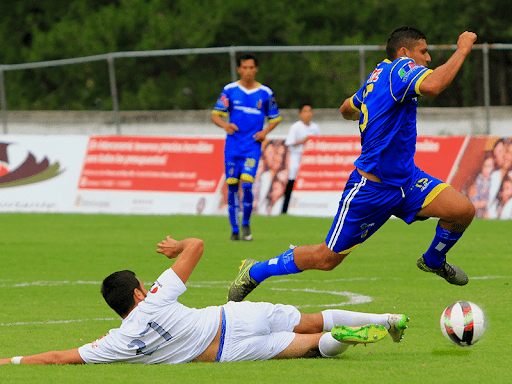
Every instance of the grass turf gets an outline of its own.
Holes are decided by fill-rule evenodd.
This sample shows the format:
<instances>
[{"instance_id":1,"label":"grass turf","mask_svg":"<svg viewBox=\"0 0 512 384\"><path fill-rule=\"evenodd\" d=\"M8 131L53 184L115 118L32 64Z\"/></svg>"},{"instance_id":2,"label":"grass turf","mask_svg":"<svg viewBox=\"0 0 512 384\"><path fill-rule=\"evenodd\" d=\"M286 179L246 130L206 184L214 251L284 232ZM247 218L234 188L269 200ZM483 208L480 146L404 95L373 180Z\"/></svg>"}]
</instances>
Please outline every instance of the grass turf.
<instances>
[{"instance_id":1,"label":"grass turf","mask_svg":"<svg viewBox=\"0 0 512 384\"><path fill-rule=\"evenodd\" d=\"M510 260L512 221L493 221L475 220L461 240L450 253L449 261L461 267L471 278L466 287L452 286L436 276L419 271L415 263L432 239L436 222L431 220L409 226L398 220L390 220L385 226L334 270L329 272L309 271L297 275L268 279L247 298L253 301L266 301L297 305L305 312L315 312L331 307L367 312L395 312L407 314L412 320L401 344L394 344L389 338L368 347L355 346L337 359L307 359L217 364L203 363L174 366L146 366L123 364L71 366L0 366L0 382L46 383L128 382L141 381L193 383L280 383L284 381L307 383L334 382L394 382L398 380L410 383L506 383L512 351L508 338L511 298L512 264ZM251 225L255 240L251 242L229 242L229 222L226 217L0 214L0 286L3 292L0 307L0 357L40 353L48 350L76 348L101 336L120 324L120 319L104 302L99 292L100 281L111 272L122 269L133 269L142 281L150 285L172 262L156 252L156 244L168 234L175 238L200 237L205 241L205 254L188 282L188 290L179 301L194 307L224 304L229 283L236 275L240 260L248 257L262 260L283 252L291 244L313 244L323 241L331 223L330 219L283 216L273 217L254 217ZM438 318L447 305L462 298L479 304L487 315L488 329L483 339L473 347L463 348L453 345L441 335ZM360 304L350 303L349 298L369 296L373 301Z\"/></svg>"}]
</instances>

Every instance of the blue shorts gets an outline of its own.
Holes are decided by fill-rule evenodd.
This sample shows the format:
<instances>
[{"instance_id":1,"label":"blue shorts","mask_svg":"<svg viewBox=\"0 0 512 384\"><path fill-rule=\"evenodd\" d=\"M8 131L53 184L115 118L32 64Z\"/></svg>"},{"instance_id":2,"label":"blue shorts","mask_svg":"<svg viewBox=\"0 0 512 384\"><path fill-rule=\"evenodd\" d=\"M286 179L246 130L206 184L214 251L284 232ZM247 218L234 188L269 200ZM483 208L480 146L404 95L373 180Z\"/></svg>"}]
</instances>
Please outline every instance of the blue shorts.
<instances>
[{"instance_id":1,"label":"blue shorts","mask_svg":"<svg viewBox=\"0 0 512 384\"><path fill-rule=\"evenodd\" d=\"M225 164L226 184L238 184L239 180L246 182L253 183L255 179L259 161L260 157L260 152L255 152L246 156L237 156L229 155L225 154Z\"/></svg>"},{"instance_id":2,"label":"blue shorts","mask_svg":"<svg viewBox=\"0 0 512 384\"><path fill-rule=\"evenodd\" d=\"M415 172L407 187L401 188L371 181L360 175L357 169L353 171L344 189L338 210L326 240L327 247L337 253L346 254L370 237L393 215L401 219L408 224L421 219L415 216L419 211L426 206L443 190L449 185L427 174L416 167Z\"/></svg>"}]
</instances>

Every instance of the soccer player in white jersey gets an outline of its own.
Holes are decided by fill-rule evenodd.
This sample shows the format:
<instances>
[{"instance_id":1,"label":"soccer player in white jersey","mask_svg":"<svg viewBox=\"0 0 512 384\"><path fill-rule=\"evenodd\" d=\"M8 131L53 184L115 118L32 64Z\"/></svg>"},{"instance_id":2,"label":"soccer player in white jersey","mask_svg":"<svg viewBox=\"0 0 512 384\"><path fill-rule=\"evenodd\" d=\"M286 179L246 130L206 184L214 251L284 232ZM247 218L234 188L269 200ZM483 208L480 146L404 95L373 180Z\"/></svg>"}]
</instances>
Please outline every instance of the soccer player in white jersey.
<instances>
[{"instance_id":1,"label":"soccer player in white jersey","mask_svg":"<svg viewBox=\"0 0 512 384\"><path fill-rule=\"evenodd\" d=\"M177 258L171 267L162 273L148 291L133 272L126 270L113 273L103 281L101 291L105 300L123 319L119 328L112 329L102 338L72 350L46 352L41 354L0 359L0 364L32 364L36 365L57 364L108 363L118 362L148 364L172 364L192 362L227 362L309 357L333 357L345 351L350 345L372 343L382 339L389 333L394 341L400 341L409 319L404 315L364 313L333 309L311 314L300 313L294 306L259 302L229 302L221 306L210 306L202 309L190 308L178 302L178 297L187 290L185 284L203 254L204 246L202 239L190 238L178 241L168 236L158 246L157 251L170 259Z\"/></svg>"},{"instance_id":2,"label":"soccer player in white jersey","mask_svg":"<svg viewBox=\"0 0 512 384\"><path fill-rule=\"evenodd\" d=\"M252 189L261 155L261 145L269 132L273 130L282 119L275 101L273 91L268 87L256 81L255 77L258 71L258 60L253 54L246 54L237 58L238 71L241 80L226 85L215 105L210 120L227 132L224 152L225 158L225 173L228 186L228 211L232 232L230 240L240 240L240 229L238 221L239 199L239 184L241 180L243 193L242 235L241 239L247 241L253 240L250 225L250 219L253 207L254 198ZM265 118L268 118L268 126L264 128ZM229 116L229 122L225 122L222 118Z\"/></svg>"},{"instance_id":3,"label":"soccer player in white jersey","mask_svg":"<svg viewBox=\"0 0 512 384\"><path fill-rule=\"evenodd\" d=\"M304 103L300 105L299 112L299 120L292 125L284 143L288 148L290 155L290 160L288 172L288 182L285 191L285 197L282 209L282 213L286 214L287 212L296 177L298 172L303 151L304 151L304 144L306 143L310 136L317 135L320 133L318 124L312 121L313 113L312 108L310 103Z\"/></svg>"}]
</instances>

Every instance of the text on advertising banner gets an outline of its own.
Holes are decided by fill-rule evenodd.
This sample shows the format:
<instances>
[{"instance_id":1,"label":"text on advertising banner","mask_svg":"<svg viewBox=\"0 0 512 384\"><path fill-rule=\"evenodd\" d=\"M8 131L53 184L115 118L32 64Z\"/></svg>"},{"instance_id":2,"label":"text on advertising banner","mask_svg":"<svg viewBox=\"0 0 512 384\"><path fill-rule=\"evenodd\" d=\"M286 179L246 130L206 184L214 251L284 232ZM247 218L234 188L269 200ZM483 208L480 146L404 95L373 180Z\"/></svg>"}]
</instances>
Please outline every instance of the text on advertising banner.
<instances>
[{"instance_id":1,"label":"text on advertising banner","mask_svg":"<svg viewBox=\"0 0 512 384\"><path fill-rule=\"evenodd\" d=\"M222 179L223 173L223 149L224 141L220 139L163 137L115 136L91 136L89 140L77 189L84 189L144 191L190 192L213 193Z\"/></svg>"}]
</instances>

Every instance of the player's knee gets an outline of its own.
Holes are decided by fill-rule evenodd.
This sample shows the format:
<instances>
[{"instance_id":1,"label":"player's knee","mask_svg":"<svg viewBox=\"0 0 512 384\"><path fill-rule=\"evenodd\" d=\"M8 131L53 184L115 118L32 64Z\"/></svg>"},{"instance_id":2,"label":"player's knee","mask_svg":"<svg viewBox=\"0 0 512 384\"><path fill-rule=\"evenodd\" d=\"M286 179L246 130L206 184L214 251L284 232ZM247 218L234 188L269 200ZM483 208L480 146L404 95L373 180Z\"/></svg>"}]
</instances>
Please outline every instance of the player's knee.
<instances>
[{"instance_id":1,"label":"player's knee","mask_svg":"<svg viewBox=\"0 0 512 384\"><path fill-rule=\"evenodd\" d=\"M473 219L475 215L475 208L473 204L470 199L465 196L464 196L462 200L458 205L458 212L459 220L465 222L469 225Z\"/></svg>"}]
</instances>

